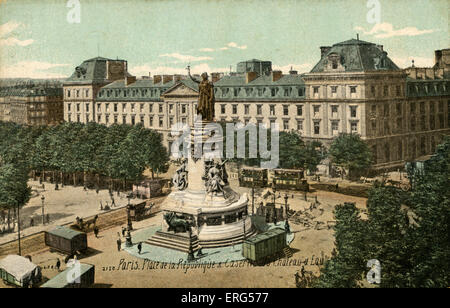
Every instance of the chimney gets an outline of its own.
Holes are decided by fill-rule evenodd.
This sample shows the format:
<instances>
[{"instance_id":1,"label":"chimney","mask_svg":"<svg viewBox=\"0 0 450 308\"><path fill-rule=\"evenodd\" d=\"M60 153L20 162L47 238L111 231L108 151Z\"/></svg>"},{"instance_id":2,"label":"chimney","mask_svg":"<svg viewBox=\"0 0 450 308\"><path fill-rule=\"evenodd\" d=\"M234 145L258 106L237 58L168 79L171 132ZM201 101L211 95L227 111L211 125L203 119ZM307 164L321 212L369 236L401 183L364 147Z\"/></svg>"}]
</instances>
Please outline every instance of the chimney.
<instances>
[{"instance_id":1,"label":"chimney","mask_svg":"<svg viewBox=\"0 0 450 308\"><path fill-rule=\"evenodd\" d=\"M223 73L216 72L212 72L214 73L211 73L211 78L213 83L217 82L219 80L223 77Z\"/></svg>"},{"instance_id":2,"label":"chimney","mask_svg":"<svg viewBox=\"0 0 450 308\"><path fill-rule=\"evenodd\" d=\"M326 54L327 53L328 53L331 48L331 46L322 46L321 48L320 46L321 54L321 60Z\"/></svg>"},{"instance_id":3,"label":"chimney","mask_svg":"<svg viewBox=\"0 0 450 308\"><path fill-rule=\"evenodd\" d=\"M255 72L246 72L245 75L245 80L246 84L247 84L252 81L256 79L258 76L259 75Z\"/></svg>"},{"instance_id":4,"label":"chimney","mask_svg":"<svg viewBox=\"0 0 450 308\"><path fill-rule=\"evenodd\" d=\"M153 83L156 84L160 83L162 79L162 76L160 75L154 75L153 79Z\"/></svg>"},{"instance_id":5,"label":"chimney","mask_svg":"<svg viewBox=\"0 0 450 308\"><path fill-rule=\"evenodd\" d=\"M291 68L289 72L290 75L297 75L298 73L298 71L297 70L293 70L292 65Z\"/></svg>"},{"instance_id":6,"label":"chimney","mask_svg":"<svg viewBox=\"0 0 450 308\"><path fill-rule=\"evenodd\" d=\"M435 63L436 67L442 67L442 50L435 50Z\"/></svg>"},{"instance_id":7,"label":"chimney","mask_svg":"<svg viewBox=\"0 0 450 308\"><path fill-rule=\"evenodd\" d=\"M272 81L274 82L278 80L282 77L282 71L276 70L278 71L272 71L271 76L272 74Z\"/></svg>"},{"instance_id":8,"label":"chimney","mask_svg":"<svg viewBox=\"0 0 450 308\"><path fill-rule=\"evenodd\" d=\"M174 76L172 75L164 75L162 76L163 84L164 84L168 82L172 81Z\"/></svg>"},{"instance_id":9,"label":"chimney","mask_svg":"<svg viewBox=\"0 0 450 308\"><path fill-rule=\"evenodd\" d=\"M128 85L133 83L136 82L136 76L126 76L125 79L125 85L128 86Z\"/></svg>"}]
</instances>

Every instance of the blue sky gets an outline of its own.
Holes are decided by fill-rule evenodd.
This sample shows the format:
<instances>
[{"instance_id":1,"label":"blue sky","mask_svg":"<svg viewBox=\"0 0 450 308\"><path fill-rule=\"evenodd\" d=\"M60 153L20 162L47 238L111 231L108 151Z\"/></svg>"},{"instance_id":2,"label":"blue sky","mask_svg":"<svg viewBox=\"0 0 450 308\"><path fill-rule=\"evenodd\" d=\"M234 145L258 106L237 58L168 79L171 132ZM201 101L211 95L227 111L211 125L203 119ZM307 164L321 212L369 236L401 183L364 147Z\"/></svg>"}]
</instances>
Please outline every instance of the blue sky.
<instances>
[{"instance_id":1,"label":"blue sky","mask_svg":"<svg viewBox=\"0 0 450 308\"><path fill-rule=\"evenodd\" d=\"M253 58L272 61L275 68L286 71L292 66L301 72L309 71L320 58L319 47L329 45L356 37L356 33L360 33L360 39L384 45L385 50L398 66L407 67L413 58L417 66L432 66L434 59L434 49L449 48L448 20L449 0L380 0L380 18L378 23L369 22L367 15L376 0L205 0L71 0L80 3L80 23L69 23L67 17L72 8L67 7L69 0L0 0L0 77L28 77L39 78L68 76L83 60L98 56L128 59L129 71L137 76L160 73L185 73L186 64L191 64L193 72L211 71L228 71L231 64L234 70L237 62Z\"/></svg>"}]
</instances>

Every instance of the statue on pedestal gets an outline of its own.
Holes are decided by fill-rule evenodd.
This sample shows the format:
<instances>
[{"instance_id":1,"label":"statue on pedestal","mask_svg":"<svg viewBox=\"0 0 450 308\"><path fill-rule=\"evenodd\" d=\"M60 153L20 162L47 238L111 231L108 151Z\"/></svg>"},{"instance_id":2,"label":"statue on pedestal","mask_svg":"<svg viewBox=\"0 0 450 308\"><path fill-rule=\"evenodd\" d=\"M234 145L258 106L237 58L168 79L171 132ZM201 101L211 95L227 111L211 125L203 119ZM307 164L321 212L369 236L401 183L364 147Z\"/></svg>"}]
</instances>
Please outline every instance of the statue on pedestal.
<instances>
[{"instance_id":1,"label":"statue on pedestal","mask_svg":"<svg viewBox=\"0 0 450 308\"><path fill-rule=\"evenodd\" d=\"M208 75L205 71L201 76L203 81L200 82L192 77L190 73L190 66L187 67L188 72L188 76L189 76L191 80L198 84L199 90L199 95L197 109L197 114L201 114L203 120L210 122L213 121L215 112L214 111L215 98L214 93L214 87L212 83L208 79Z\"/></svg>"},{"instance_id":2,"label":"statue on pedestal","mask_svg":"<svg viewBox=\"0 0 450 308\"><path fill-rule=\"evenodd\" d=\"M220 192L224 194L224 189L225 183L222 178L223 173L222 172L222 168L221 164L217 163L215 165L208 170L208 173L206 185L206 189L208 193L216 193L214 194L221 193Z\"/></svg>"}]
</instances>

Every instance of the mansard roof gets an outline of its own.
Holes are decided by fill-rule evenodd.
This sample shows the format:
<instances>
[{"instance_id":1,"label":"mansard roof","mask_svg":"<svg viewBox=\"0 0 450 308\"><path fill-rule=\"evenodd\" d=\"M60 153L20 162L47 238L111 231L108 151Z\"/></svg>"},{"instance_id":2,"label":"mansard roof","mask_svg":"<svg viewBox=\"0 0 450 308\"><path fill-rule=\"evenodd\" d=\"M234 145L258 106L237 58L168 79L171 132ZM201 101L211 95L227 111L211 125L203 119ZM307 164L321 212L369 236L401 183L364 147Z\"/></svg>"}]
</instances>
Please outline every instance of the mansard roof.
<instances>
[{"instance_id":1,"label":"mansard roof","mask_svg":"<svg viewBox=\"0 0 450 308\"><path fill-rule=\"evenodd\" d=\"M335 44L326 51L320 60L311 71L311 73L328 72L332 72L327 67L330 55L334 54L338 55L345 72L357 72L380 71L396 71L401 69L387 56L387 52L383 51L380 47L373 43L355 39L351 39L346 41Z\"/></svg>"}]
</instances>

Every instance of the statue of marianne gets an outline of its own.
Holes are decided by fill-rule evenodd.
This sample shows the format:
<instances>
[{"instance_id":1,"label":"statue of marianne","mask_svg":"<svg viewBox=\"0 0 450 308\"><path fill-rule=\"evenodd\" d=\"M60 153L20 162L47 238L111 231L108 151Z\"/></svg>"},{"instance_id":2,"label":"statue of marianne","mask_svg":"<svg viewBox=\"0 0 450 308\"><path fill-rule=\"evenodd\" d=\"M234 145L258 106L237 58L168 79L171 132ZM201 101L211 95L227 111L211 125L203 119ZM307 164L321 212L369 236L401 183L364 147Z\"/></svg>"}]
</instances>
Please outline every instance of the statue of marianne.
<instances>
[{"instance_id":1,"label":"statue of marianne","mask_svg":"<svg viewBox=\"0 0 450 308\"><path fill-rule=\"evenodd\" d=\"M209 121L213 121L215 112L214 107L215 102L214 91L214 87L212 83L208 79L208 75L205 71L201 76L203 80L200 82L193 78L190 73L190 67L188 66L187 68L190 79L198 84L199 88L199 95L197 109L197 114L201 114L203 120Z\"/></svg>"}]
</instances>

